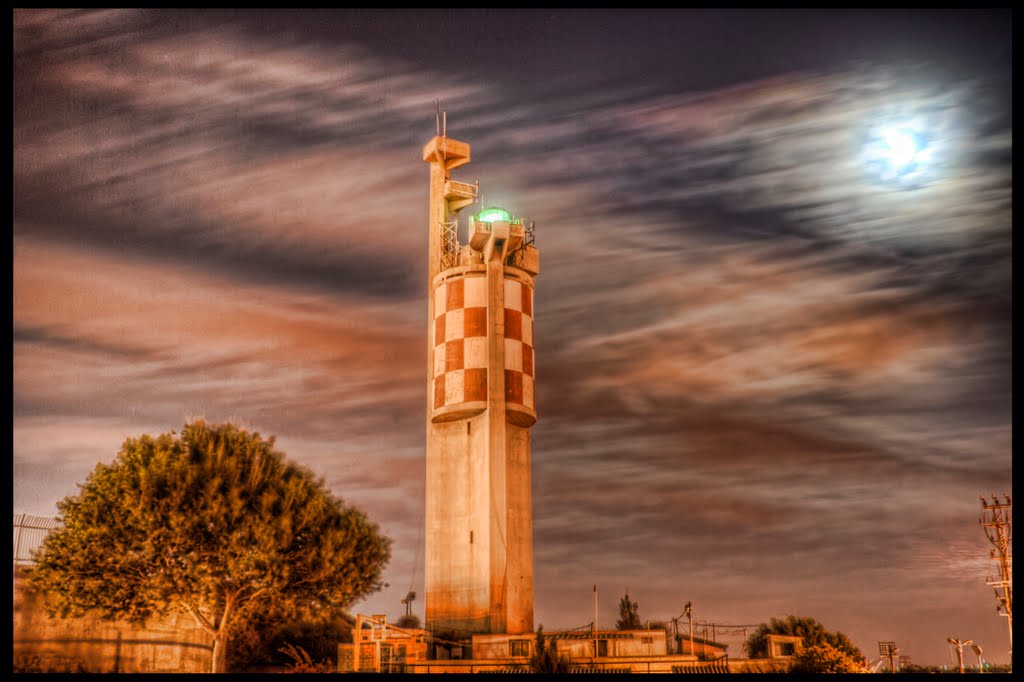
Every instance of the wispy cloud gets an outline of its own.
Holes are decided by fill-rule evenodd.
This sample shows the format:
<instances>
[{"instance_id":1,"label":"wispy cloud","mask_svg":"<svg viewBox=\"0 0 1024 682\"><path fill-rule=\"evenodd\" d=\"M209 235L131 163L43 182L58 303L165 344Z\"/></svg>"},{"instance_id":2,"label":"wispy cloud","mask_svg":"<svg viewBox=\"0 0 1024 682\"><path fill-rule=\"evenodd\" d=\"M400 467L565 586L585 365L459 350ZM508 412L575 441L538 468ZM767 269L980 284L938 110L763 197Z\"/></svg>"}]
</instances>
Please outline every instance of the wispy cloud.
<instances>
[{"instance_id":1,"label":"wispy cloud","mask_svg":"<svg viewBox=\"0 0 1024 682\"><path fill-rule=\"evenodd\" d=\"M16 510L45 515L128 436L174 429L191 416L241 420L278 437L279 447L323 476L339 495L367 510L396 540L389 590L368 600L365 609L393 611L409 583L422 580L423 428L426 349L426 169L418 153L434 130L434 98L450 113L449 134L473 144L473 162L456 175L481 182L484 199L536 221L543 268L535 295L539 421L533 431L537 619L550 629L591 620L590 585L631 590L647 617L673 617L692 598L707 617L749 623L801 608L867 647L893 615L870 605L881 585L904 626L940 630L954 615L993 640L1003 632L984 601L984 538L974 525L976 495L1005 488L1011 473L1012 141L1007 95L987 72L945 81L921 71L863 66L792 71L738 85L678 87L591 70L515 80L516 65L467 60L463 66L403 59L379 45L327 39L318 13L291 34L241 14L111 10L16 10L14 17L14 457ZM908 112L927 118L943 150L926 184L908 189L882 183L858 159L866 134L878 121ZM534 49L546 39L540 24L522 37ZM601 619L613 621L614 600L604 597ZM519 56L534 71L539 53Z\"/></svg>"}]
</instances>

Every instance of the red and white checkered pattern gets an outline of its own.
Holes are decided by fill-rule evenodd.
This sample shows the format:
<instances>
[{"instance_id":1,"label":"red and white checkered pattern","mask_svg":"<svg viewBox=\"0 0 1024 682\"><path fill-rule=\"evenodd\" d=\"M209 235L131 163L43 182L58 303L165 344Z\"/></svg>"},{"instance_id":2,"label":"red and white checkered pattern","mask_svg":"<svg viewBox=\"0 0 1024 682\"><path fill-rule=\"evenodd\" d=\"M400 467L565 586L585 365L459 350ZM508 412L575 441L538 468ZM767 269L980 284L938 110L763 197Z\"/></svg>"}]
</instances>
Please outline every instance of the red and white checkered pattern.
<instances>
[{"instance_id":1,"label":"red and white checkered pattern","mask_svg":"<svg viewBox=\"0 0 1024 682\"><path fill-rule=\"evenodd\" d=\"M482 273L448 280L440 284L434 291L434 321L433 388L432 405L434 410L469 402L487 401L486 276ZM534 411L533 288L517 280L505 278L504 283L505 377L506 401L510 406L521 405Z\"/></svg>"}]
</instances>

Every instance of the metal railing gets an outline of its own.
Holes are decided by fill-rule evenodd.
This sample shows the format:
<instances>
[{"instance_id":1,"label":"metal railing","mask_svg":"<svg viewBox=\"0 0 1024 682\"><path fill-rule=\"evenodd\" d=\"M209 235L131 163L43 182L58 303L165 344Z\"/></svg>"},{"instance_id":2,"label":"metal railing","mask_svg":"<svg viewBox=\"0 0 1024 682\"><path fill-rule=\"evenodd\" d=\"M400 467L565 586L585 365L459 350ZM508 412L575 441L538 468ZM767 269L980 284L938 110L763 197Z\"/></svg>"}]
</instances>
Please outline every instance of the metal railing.
<instances>
[{"instance_id":1,"label":"metal railing","mask_svg":"<svg viewBox=\"0 0 1024 682\"><path fill-rule=\"evenodd\" d=\"M523 267L525 254L527 247L535 245L535 223L532 221L524 226L524 238L522 244L508 255L507 261L509 265L516 267Z\"/></svg>"},{"instance_id":2,"label":"metal railing","mask_svg":"<svg viewBox=\"0 0 1024 682\"><path fill-rule=\"evenodd\" d=\"M56 518L34 516L26 514L15 514L14 519L14 532L13 536L14 558L14 564L30 564L34 562L33 555L42 545L49 533L61 525Z\"/></svg>"},{"instance_id":3,"label":"metal railing","mask_svg":"<svg viewBox=\"0 0 1024 682\"><path fill-rule=\"evenodd\" d=\"M458 240L458 222L457 217L454 217L446 223L442 222L440 225L442 238L441 243L441 251L440 258L442 271L455 266L457 263L460 247Z\"/></svg>"}]
</instances>

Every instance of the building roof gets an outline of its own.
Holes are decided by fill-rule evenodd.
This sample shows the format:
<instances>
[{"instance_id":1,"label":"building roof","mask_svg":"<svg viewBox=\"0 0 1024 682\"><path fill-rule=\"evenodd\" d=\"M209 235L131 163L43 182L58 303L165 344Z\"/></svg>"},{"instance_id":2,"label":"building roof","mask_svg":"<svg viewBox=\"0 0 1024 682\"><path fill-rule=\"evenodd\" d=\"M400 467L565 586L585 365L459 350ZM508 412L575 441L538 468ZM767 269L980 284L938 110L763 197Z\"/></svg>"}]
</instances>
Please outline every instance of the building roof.
<instances>
[{"instance_id":1,"label":"building roof","mask_svg":"<svg viewBox=\"0 0 1024 682\"><path fill-rule=\"evenodd\" d=\"M695 634L692 638L693 644L704 644L718 648L727 649L729 645L700 637ZM677 636L677 640L689 642L690 638L689 634L679 633Z\"/></svg>"},{"instance_id":2,"label":"building roof","mask_svg":"<svg viewBox=\"0 0 1024 682\"><path fill-rule=\"evenodd\" d=\"M588 631L572 631L568 632L559 632L545 633L545 638L555 640L577 640L604 639L630 639L634 636L632 632L628 631L599 631L595 633Z\"/></svg>"},{"instance_id":3,"label":"building roof","mask_svg":"<svg viewBox=\"0 0 1024 682\"><path fill-rule=\"evenodd\" d=\"M656 630L632 630L622 631L618 630L593 632L589 630L558 631L544 632L545 640L581 640L604 639L632 639L638 636L646 636L664 634L664 630L658 629ZM522 639L535 637L534 633L526 633L513 637ZM474 635L474 637L488 637L494 635ZM510 635L496 635L500 637L507 637Z\"/></svg>"}]
</instances>

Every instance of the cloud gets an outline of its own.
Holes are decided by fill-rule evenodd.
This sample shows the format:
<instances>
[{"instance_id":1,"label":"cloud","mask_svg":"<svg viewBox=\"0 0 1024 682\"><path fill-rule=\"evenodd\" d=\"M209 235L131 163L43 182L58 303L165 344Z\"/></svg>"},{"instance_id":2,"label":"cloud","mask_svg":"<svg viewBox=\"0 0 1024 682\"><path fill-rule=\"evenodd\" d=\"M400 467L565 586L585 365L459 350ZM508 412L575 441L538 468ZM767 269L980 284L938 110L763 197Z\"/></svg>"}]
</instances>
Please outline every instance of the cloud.
<instances>
[{"instance_id":1,"label":"cloud","mask_svg":"<svg viewBox=\"0 0 1024 682\"><path fill-rule=\"evenodd\" d=\"M592 618L591 586L601 584L604 624L614 620L612 592L628 587L648 615L671 618L692 598L708 619L747 623L802 610L870 645L892 618L877 599L934 629L965 618L992 639L981 566L985 539L974 526L976 494L1003 488L1011 473L1012 143L1008 99L997 74L945 80L908 69L806 68L738 84L693 66L640 81L615 76L653 56L645 52L620 68L514 79L560 56L544 39L565 15L523 34L532 50L518 65L469 43L442 58L402 59L401 25L391 46L350 40L364 14L306 14L287 35L255 14L17 9L14 16L14 355L15 509L43 515L129 436L177 429L189 416L245 421L320 475L341 497L362 508L396 540L388 590L357 608L393 613L407 586L422 579L427 168L419 152L434 130L434 98L449 112L449 134L472 143L474 160L455 177L480 181L484 199L535 222L542 266L535 293L539 422L533 429L535 561L538 623L572 627ZM859 162L859 144L875 122L908 111L929 119L944 147L928 184L909 188L884 184ZM457 21L444 13L422 17L423 25ZM974 580L983 594L962 613Z\"/></svg>"}]
</instances>

